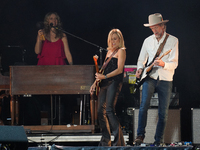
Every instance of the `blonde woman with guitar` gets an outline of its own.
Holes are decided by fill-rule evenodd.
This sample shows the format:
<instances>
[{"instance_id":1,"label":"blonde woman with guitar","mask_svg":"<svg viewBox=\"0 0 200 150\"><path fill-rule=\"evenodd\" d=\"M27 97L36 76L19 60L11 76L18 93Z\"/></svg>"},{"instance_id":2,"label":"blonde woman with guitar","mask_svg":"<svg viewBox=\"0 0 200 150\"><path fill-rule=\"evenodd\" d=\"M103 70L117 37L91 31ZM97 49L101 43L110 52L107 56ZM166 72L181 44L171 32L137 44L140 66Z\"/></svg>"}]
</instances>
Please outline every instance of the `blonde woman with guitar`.
<instances>
[{"instance_id":1,"label":"blonde woman with guitar","mask_svg":"<svg viewBox=\"0 0 200 150\"><path fill-rule=\"evenodd\" d=\"M118 29L113 29L109 32L108 36L108 40L107 41L108 45L106 57L103 65L99 72L96 73L95 76L96 79L90 89L90 93L93 94L99 83L100 87L100 90L96 93L98 93L98 119L100 128L102 133L102 137L99 146L125 146L123 135L121 128L121 126L115 113L115 107L118 97L119 93L120 93L123 81L123 74L126 57L126 54L123 36L120 30ZM112 143L111 140L111 129L114 136L114 140Z\"/></svg>"}]
</instances>

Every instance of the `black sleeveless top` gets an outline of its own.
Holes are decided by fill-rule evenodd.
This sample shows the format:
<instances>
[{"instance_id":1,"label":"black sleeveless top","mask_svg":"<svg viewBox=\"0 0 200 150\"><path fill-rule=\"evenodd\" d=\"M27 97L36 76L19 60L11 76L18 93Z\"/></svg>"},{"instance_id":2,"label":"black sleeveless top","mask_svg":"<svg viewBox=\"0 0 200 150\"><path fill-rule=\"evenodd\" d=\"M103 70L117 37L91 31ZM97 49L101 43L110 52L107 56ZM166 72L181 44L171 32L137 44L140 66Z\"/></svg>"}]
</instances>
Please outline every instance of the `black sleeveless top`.
<instances>
[{"instance_id":1,"label":"black sleeveless top","mask_svg":"<svg viewBox=\"0 0 200 150\"><path fill-rule=\"evenodd\" d=\"M105 75L109 73L118 68L118 58L112 57L108 64L107 65L105 69L103 74ZM106 84L110 81L119 81L119 82L123 81L123 73L117 75L116 76L105 79L102 80L100 86L102 86ZM108 59L107 57L106 61Z\"/></svg>"}]
</instances>

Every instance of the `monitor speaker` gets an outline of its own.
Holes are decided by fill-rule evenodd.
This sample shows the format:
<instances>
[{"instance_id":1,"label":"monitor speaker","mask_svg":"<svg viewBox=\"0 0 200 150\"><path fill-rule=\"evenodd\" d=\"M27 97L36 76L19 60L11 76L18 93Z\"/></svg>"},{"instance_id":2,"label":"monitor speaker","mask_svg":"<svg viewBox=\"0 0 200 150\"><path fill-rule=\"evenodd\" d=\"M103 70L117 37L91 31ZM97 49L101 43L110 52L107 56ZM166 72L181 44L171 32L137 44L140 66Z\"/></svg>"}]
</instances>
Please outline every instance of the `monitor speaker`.
<instances>
[{"instance_id":1,"label":"monitor speaker","mask_svg":"<svg viewBox=\"0 0 200 150\"><path fill-rule=\"evenodd\" d=\"M190 109L192 110L192 139L194 144L200 144L200 116L199 118L200 114L200 109L198 108L194 108Z\"/></svg>"},{"instance_id":2,"label":"monitor speaker","mask_svg":"<svg viewBox=\"0 0 200 150\"><path fill-rule=\"evenodd\" d=\"M5 148L9 149L18 150L18 149L23 150L27 150L28 148L28 140L26 135L23 126L0 126L0 140L1 148L5 147Z\"/></svg>"},{"instance_id":3,"label":"monitor speaker","mask_svg":"<svg viewBox=\"0 0 200 150\"><path fill-rule=\"evenodd\" d=\"M180 119L180 115L181 109L169 109L168 114L168 119L165 131L164 138L164 143L168 143L177 142L181 141L181 132ZM147 122L146 131L144 142L145 143L153 143L154 141L154 137L158 120L158 109L149 109L148 112ZM138 119L139 109L134 109L133 114L133 139L135 139L137 135L138 121Z\"/></svg>"}]
</instances>

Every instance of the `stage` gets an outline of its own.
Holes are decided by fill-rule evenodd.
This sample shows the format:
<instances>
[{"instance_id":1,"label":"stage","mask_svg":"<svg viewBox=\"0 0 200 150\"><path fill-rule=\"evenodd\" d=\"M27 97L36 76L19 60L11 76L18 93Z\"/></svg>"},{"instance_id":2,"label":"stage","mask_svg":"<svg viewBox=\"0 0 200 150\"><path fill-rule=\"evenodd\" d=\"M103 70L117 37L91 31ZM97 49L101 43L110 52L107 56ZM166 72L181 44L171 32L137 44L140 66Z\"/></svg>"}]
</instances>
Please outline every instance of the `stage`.
<instances>
[{"instance_id":1,"label":"stage","mask_svg":"<svg viewBox=\"0 0 200 150\"><path fill-rule=\"evenodd\" d=\"M191 145L193 144L189 142L183 142L165 143L164 145L156 146L155 146L151 143L142 143L142 144L138 146L134 145L132 136L134 135L124 132L124 138L126 146L114 146L110 147L102 146L98 146L99 142L101 138L101 133L99 132L91 133L93 132L86 132L82 130L74 130L74 133L69 130L45 130L41 131L37 130L27 130L27 126L23 128L25 129L28 141L28 146L29 144L28 150L32 150L36 149L43 150L92 150L189 150L194 148L195 146ZM114 140L114 136L112 135L111 134L111 138L112 142ZM52 128L52 129L56 129L57 127L56 128ZM29 129L31 129L30 126Z\"/></svg>"},{"instance_id":2,"label":"stage","mask_svg":"<svg viewBox=\"0 0 200 150\"><path fill-rule=\"evenodd\" d=\"M90 133L85 133L79 134L81 133L69 134L59 133L55 133L53 134L27 134L27 136L29 144L28 150L32 150L36 149L41 150L188 150L193 149L193 145L167 145L159 146L154 146L151 144L143 144L139 146L134 146L132 142L131 144L129 141L129 135L124 135L124 139L126 143L126 146L111 146L113 147L98 146L98 142L100 141L101 135L100 133L88 134ZM113 135L111 138L113 142Z\"/></svg>"},{"instance_id":3,"label":"stage","mask_svg":"<svg viewBox=\"0 0 200 150\"><path fill-rule=\"evenodd\" d=\"M51 148L51 150L62 150L60 149L67 150L188 150L193 148L192 146L188 146L172 147L153 147L149 146L145 147L137 146L133 146L117 147L91 147L93 146L89 147L85 146L86 147L79 147L59 146L53 145Z\"/></svg>"},{"instance_id":4,"label":"stage","mask_svg":"<svg viewBox=\"0 0 200 150\"><path fill-rule=\"evenodd\" d=\"M85 72L91 74L94 70L93 66L84 66L74 65L73 68L70 66L47 66L43 67L29 66L15 66L11 67L11 88L10 92L11 98L11 111L10 122L8 126L5 125L0 127L0 138L9 144L11 141L18 146L20 150L22 150L23 146L29 149L52 149L89 150L93 149L102 150L110 149L111 150L118 149L122 150L137 149L135 150L144 149L150 150L159 149L183 149L185 150L192 149L194 145L190 144L183 144L181 137L181 116L182 110L179 106L169 108L168 120L164 137L165 145L158 147L152 146L154 139L153 137L155 132L158 119L158 114L156 106L152 106L149 110L146 131L145 143L139 146L135 146L133 142L136 136L137 131L138 115L139 110L138 106L140 98L140 91L135 95L130 93L133 86L125 83L119 96L118 102L116 106L116 113L118 116L123 132L126 146L122 147L98 147L98 144L101 138L101 133L98 127L95 123L95 118L96 111L92 111L95 107L94 103L92 103L88 94L88 88L92 83L91 77L86 74L81 75L85 77L78 82L76 77L80 76L80 72L78 75L74 69L75 66L79 70L85 68ZM193 141L199 144L199 121L200 109L192 109L190 112L192 120L193 137ZM47 107L46 99L50 104L48 109L44 111L42 110L44 109L37 107L43 104L37 102L41 100ZM32 78L37 76L38 72L44 71L43 76L33 81ZM71 68L71 76L73 83L68 83L69 78L67 74ZM62 74L66 75L65 84L62 80L61 84L59 79L63 78ZM55 79L55 73L58 77L59 71L61 76ZM43 93L49 95L48 97L42 97ZM46 78L51 81L43 82ZM49 115L44 115L45 111L49 113ZM66 119L64 123L62 122L63 118ZM51 87L47 83L52 83ZM75 82L77 86L73 86ZM171 100L175 100L173 96ZM84 82L86 78L88 81ZM112 135L112 142L114 139ZM29 97L23 97L29 95ZM156 98L154 95L154 101ZM125 93L128 91L129 94ZM91 104L92 108L89 107Z\"/></svg>"},{"instance_id":5,"label":"stage","mask_svg":"<svg viewBox=\"0 0 200 150\"><path fill-rule=\"evenodd\" d=\"M75 147L67 146L60 146L54 145L49 149L54 150L189 150L193 148L192 146L186 146L188 147L181 146L183 147L137 147L139 146L135 147L133 146L121 147L98 147L92 146L88 147L88 146L79 147L73 146ZM46 150L49 148L43 147L34 148L36 147L31 147L27 149L30 150L36 150L34 149L41 150Z\"/></svg>"},{"instance_id":6,"label":"stage","mask_svg":"<svg viewBox=\"0 0 200 150\"><path fill-rule=\"evenodd\" d=\"M82 130L83 128L87 129L84 125L80 130L80 126L72 127L56 126L50 128L50 126L36 127L38 126L8 126L2 125L0 132L0 150L4 146L8 146L13 147L9 149L31 150L61 150L59 149L68 150L146 150L189 150L200 145L194 145L190 142L176 141L178 142L166 143L159 146L155 146L151 143L145 142L138 146L134 145L133 140L132 134L123 131L125 143L127 145L118 147L114 146L111 147L99 146L98 145L101 138L101 132L96 132L92 133L92 130ZM112 142L114 139L113 135L111 135Z\"/></svg>"}]
</instances>

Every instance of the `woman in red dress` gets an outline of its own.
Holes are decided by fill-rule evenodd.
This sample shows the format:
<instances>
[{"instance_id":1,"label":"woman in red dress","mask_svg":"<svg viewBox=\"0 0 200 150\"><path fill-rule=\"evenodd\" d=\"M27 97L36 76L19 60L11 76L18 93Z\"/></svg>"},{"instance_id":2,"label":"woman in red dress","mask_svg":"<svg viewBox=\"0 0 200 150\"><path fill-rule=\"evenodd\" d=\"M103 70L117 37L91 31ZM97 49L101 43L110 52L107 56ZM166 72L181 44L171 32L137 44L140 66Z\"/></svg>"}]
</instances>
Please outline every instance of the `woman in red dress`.
<instances>
[{"instance_id":1,"label":"woman in red dress","mask_svg":"<svg viewBox=\"0 0 200 150\"><path fill-rule=\"evenodd\" d=\"M37 59L38 57L38 61L37 65L66 65L68 60L68 64L73 65L73 60L69 49L68 42L66 35L63 32L52 27L52 25L57 28L62 29L61 27L61 23L60 18L57 13L53 12L47 13L44 19L44 28L39 30L38 31L37 40L35 46L35 53L38 54ZM39 95L35 97L37 100L39 110L44 111L50 112L50 103L49 96L47 95ZM68 123L67 116L63 116L64 109L65 110L69 110L68 107L72 107L69 104L69 106L65 104L65 101L61 101L62 104L60 105L62 114L60 117L61 117L61 124L66 124ZM58 120L54 120L54 123L58 124ZM38 124L39 122L35 123L37 122L34 121L33 124ZM31 120L37 120L38 122L38 120L34 118Z\"/></svg>"},{"instance_id":2,"label":"woman in red dress","mask_svg":"<svg viewBox=\"0 0 200 150\"><path fill-rule=\"evenodd\" d=\"M38 32L37 40L35 46L35 53L38 54L38 61L37 65L66 65L65 59L67 58L68 63L71 65L73 64L72 56L71 55L68 44L68 41L65 33L52 27L49 25L51 24L56 27L61 28L61 23L60 18L57 13L53 12L47 13L44 19L44 29L40 29Z\"/></svg>"}]
</instances>

